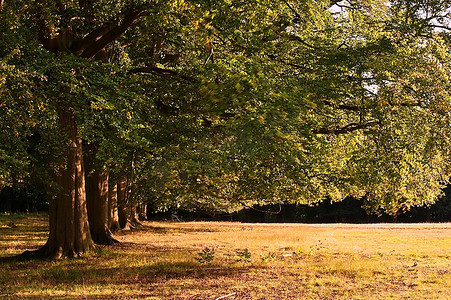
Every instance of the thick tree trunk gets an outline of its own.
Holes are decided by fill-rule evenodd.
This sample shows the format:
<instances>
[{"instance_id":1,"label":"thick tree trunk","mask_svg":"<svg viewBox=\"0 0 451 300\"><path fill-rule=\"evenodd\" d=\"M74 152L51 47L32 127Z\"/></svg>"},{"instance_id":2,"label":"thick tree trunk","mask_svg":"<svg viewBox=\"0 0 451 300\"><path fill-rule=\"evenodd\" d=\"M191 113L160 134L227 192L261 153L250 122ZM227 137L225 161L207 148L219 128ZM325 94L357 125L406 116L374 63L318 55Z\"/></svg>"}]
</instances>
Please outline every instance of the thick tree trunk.
<instances>
[{"instance_id":1,"label":"thick tree trunk","mask_svg":"<svg viewBox=\"0 0 451 300\"><path fill-rule=\"evenodd\" d=\"M109 174L107 169L93 171L92 175L88 176L87 181L87 199L88 215L91 235L94 242L98 244L109 245L118 242L117 240L113 238L112 234L108 226L108 180Z\"/></svg>"},{"instance_id":2,"label":"thick tree trunk","mask_svg":"<svg viewBox=\"0 0 451 300\"><path fill-rule=\"evenodd\" d=\"M65 166L60 169L57 175L57 182L59 186L59 190L54 197L50 198L49 217L50 232L47 243L40 249L30 254L42 257L59 258L65 256L72 257L81 255L94 249L95 247L90 234L87 212L86 200L84 168L82 156L82 142L77 136L77 130L75 121L75 117L71 109L60 109L58 112L60 126L62 130L66 135L70 142L65 154L66 158ZM31 253L23 253L27 256Z\"/></svg>"},{"instance_id":3,"label":"thick tree trunk","mask_svg":"<svg viewBox=\"0 0 451 300\"><path fill-rule=\"evenodd\" d=\"M108 203L108 228L109 228L111 232L116 232L120 230L121 229L119 223L118 213L117 196L117 184L110 184L108 194L109 192Z\"/></svg>"}]
</instances>

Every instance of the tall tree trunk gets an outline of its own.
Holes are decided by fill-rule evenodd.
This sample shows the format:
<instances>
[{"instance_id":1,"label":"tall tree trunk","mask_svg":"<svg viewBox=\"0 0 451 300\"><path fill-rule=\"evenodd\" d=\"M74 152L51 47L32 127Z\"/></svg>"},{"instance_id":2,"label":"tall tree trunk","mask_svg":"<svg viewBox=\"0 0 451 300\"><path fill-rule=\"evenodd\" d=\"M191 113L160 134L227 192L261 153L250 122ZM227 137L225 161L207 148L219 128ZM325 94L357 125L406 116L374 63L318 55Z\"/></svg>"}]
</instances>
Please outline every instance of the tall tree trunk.
<instances>
[{"instance_id":1,"label":"tall tree trunk","mask_svg":"<svg viewBox=\"0 0 451 300\"><path fill-rule=\"evenodd\" d=\"M44 257L59 258L65 256L74 257L93 250L95 246L90 234L87 212L86 200L84 168L82 156L82 144L81 140L77 135L76 120L71 108L58 109L58 116L60 128L66 135L69 140L69 146L67 147L65 155L66 159L65 165L59 171L57 175L57 181L59 189L55 196L50 199L49 212L49 222L50 228L49 237L46 244L40 249L30 254ZM23 253L27 256L31 253Z\"/></svg>"},{"instance_id":2,"label":"tall tree trunk","mask_svg":"<svg viewBox=\"0 0 451 300\"><path fill-rule=\"evenodd\" d=\"M139 220L138 211L138 205L137 203L129 202L129 212L130 220L131 224L132 224L136 227L137 225L141 225L141 224Z\"/></svg>"},{"instance_id":3,"label":"tall tree trunk","mask_svg":"<svg viewBox=\"0 0 451 300\"><path fill-rule=\"evenodd\" d=\"M117 183L113 184L112 185L110 180L110 184L108 192L109 193L108 202L108 228L109 228L111 232L116 232L120 230L121 229L119 223L118 213L117 196Z\"/></svg>"},{"instance_id":4,"label":"tall tree trunk","mask_svg":"<svg viewBox=\"0 0 451 300\"><path fill-rule=\"evenodd\" d=\"M107 169L93 171L92 175L88 176L87 181L87 199L88 215L91 235L94 242L98 244L109 245L118 242L117 240L113 238L112 234L108 226L108 180L109 174Z\"/></svg>"},{"instance_id":5,"label":"tall tree trunk","mask_svg":"<svg viewBox=\"0 0 451 300\"><path fill-rule=\"evenodd\" d=\"M138 217L140 221L148 220L147 219L147 204L140 204L138 207Z\"/></svg>"},{"instance_id":6,"label":"tall tree trunk","mask_svg":"<svg viewBox=\"0 0 451 300\"><path fill-rule=\"evenodd\" d=\"M123 177L119 181L117 185L117 193L119 225L120 225L121 229L126 229L124 230L132 229L135 227L130 222L130 214L128 206L127 187L127 179Z\"/></svg>"}]
</instances>

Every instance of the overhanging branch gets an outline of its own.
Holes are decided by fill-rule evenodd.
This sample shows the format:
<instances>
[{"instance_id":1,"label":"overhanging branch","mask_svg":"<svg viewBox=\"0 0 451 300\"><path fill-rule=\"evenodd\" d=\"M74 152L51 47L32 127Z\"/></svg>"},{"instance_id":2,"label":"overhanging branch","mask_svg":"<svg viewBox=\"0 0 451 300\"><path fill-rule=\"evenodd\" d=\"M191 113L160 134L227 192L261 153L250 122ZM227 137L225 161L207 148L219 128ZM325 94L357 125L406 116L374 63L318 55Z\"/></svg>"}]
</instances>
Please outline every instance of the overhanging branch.
<instances>
[{"instance_id":1,"label":"overhanging branch","mask_svg":"<svg viewBox=\"0 0 451 300\"><path fill-rule=\"evenodd\" d=\"M243 201L239 201L239 202L244 208L249 209L262 213L266 213L270 215L275 215L279 214L282 210L282 207L280 203L278 203L279 208L278 209L277 211L274 211L262 209L256 208L255 205L250 206L245 204Z\"/></svg>"},{"instance_id":2,"label":"overhanging branch","mask_svg":"<svg viewBox=\"0 0 451 300\"><path fill-rule=\"evenodd\" d=\"M192 77L180 74L177 72L173 70L156 67L148 66L144 67L141 67L130 70L129 72L133 74L142 73L146 73L164 77L170 77L179 78L189 82L194 83L197 81Z\"/></svg>"},{"instance_id":3,"label":"overhanging branch","mask_svg":"<svg viewBox=\"0 0 451 300\"><path fill-rule=\"evenodd\" d=\"M373 122L361 123L351 123L341 127L324 128L314 129L313 132L315 134L334 134L336 135L350 133L359 130L371 128L379 124L379 122L375 121L371 121Z\"/></svg>"},{"instance_id":4,"label":"overhanging branch","mask_svg":"<svg viewBox=\"0 0 451 300\"><path fill-rule=\"evenodd\" d=\"M323 100L322 103L327 106L338 109L353 111L354 111L358 112L366 109L366 108L359 106L348 105L342 104L335 104L329 101L325 100Z\"/></svg>"}]
</instances>

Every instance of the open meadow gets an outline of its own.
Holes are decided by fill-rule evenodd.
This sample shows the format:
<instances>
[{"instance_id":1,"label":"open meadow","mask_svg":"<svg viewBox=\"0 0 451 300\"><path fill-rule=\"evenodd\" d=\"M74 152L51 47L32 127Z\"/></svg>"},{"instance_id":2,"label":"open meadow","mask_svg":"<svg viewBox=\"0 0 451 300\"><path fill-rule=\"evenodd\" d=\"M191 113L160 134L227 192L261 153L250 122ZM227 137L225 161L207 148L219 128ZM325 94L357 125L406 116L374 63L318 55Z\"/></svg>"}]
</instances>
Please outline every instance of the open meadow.
<instances>
[{"instance_id":1,"label":"open meadow","mask_svg":"<svg viewBox=\"0 0 451 300\"><path fill-rule=\"evenodd\" d=\"M45 243L48 232L47 215L0 215L0 299L227 299L451 299L451 224L279 224L249 224L218 222L144 222L140 228L116 235L121 244L102 247L93 255L76 259L24 261L7 259L28 249L36 249Z\"/></svg>"}]
</instances>

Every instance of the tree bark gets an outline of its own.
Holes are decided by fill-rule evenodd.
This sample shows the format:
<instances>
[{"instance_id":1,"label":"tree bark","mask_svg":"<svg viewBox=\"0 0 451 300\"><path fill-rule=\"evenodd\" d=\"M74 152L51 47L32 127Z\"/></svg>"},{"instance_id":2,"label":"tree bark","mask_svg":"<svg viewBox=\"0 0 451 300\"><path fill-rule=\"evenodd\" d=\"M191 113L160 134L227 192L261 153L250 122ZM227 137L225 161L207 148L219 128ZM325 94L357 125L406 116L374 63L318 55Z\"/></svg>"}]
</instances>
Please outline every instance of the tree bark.
<instances>
[{"instance_id":1,"label":"tree bark","mask_svg":"<svg viewBox=\"0 0 451 300\"><path fill-rule=\"evenodd\" d=\"M140 220L139 222L138 209L138 204L136 203L129 203L129 212L130 220L131 224L132 224L136 227L137 225L141 225Z\"/></svg>"},{"instance_id":2,"label":"tree bark","mask_svg":"<svg viewBox=\"0 0 451 300\"><path fill-rule=\"evenodd\" d=\"M92 175L88 176L87 181L87 195L88 217L90 226L90 230L93 241L98 244L109 245L118 242L113 236L108 226L108 182L109 174L107 169L95 170Z\"/></svg>"},{"instance_id":3,"label":"tree bark","mask_svg":"<svg viewBox=\"0 0 451 300\"><path fill-rule=\"evenodd\" d=\"M118 213L117 196L117 183L113 184L110 184L108 192L109 192L108 203L108 228L109 228L111 232L116 232L120 230L121 229L119 223Z\"/></svg>"},{"instance_id":4,"label":"tree bark","mask_svg":"<svg viewBox=\"0 0 451 300\"><path fill-rule=\"evenodd\" d=\"M121 228L125 230L132 229L135 227L130 222L130 214L128 206L127 189L127 179L125 178L121 178L118 183L117 186L118 215L119 219L119 224Z\"/></svg>"},{"instance_id":5,"label":"tree bark","mask_svg":"<svg viewBox=\"0 0 451 300\"><path fill-rule=\"evenodd\" d=\"M94 249L95 246L90 233L87 212L85 185L84 166L82 156L82 144L81 140L77 135L77 129L74 115L71 108L66 109L58 109L58 119L60 127L66 135L69 141L65 156L66 158L65 165L60 168L57 173L57 184L60 186L58 192L50 199L49 212L49 237L45 245L37 251L24 253L24 257L30 255L41 257L56 258L66 256L70 257L79 256Z\"/></svg>"},{"instance_id":6,"label":"tree bark","mask_svg":"<svg viewBox=\"0 0 451 300\"><path fill-rule=\"evenodd\" d=\"M147 204L140 204L138 207L138 219L141 221L147 220Z\"/></svg>"}]
</instances>

